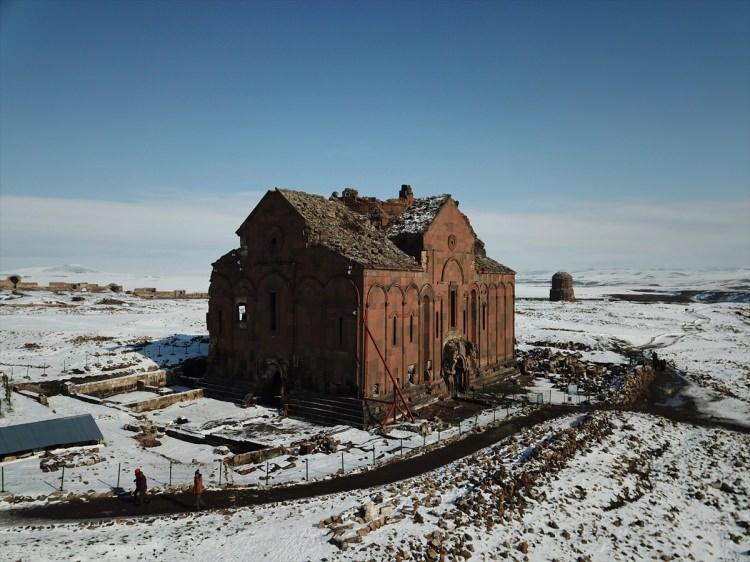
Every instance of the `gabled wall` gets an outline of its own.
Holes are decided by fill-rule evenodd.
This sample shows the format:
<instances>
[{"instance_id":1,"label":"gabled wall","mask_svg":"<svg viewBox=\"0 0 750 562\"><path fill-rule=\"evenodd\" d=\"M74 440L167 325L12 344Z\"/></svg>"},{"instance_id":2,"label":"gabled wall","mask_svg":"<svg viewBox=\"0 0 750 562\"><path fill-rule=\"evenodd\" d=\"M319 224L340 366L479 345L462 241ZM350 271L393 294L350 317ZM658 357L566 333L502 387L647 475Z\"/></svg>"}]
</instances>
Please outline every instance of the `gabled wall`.
<instances>
[{"instance_id":1,"label":"gabled wall","mask_svg":"<svg viewBox=\"0 0 750 562\"><path fill-rule=\"evenodd\" d=\"M476 236L467 219L460 211L453 200L448 199L425 233L421 236L423 272L409 272L366 270L364 280L368 326L375 337L375 343L365 340L366 396L370 398L387 400L392 395L393 385L375 348L381 351L392 374L403 388L419 393L427 391L439 394L451 393L454 382L443 369L443 351L445 343L453 337L468 339L476 346L477 366L483 373L489 374L513 363L514 274L478 274L474 268L474 252ZM454 322L451 326L451 288L455 289L456 299Z\"/></svg>"},{"instance_id":2,"label":"gabled wall","mask_svg":"<svg viewBox=\"0 0 750 562\"><path fill-rule=\"evenodd\" d=\"M338 394L356 395L358 391L357 352L357 284L361 285L361 267L321 247L307 247L303 234L304 222L293 207L277 192L268 192L238 231L241 241L237 268L217 268L211 277L208 320L211 343L209 358L209 375L237 386L245 386L259 393L278 394L282 380L286 391L295 388ZM246 317L243 322L239 316L241 304L245 306Z\"/></svg>"}]
</instances>

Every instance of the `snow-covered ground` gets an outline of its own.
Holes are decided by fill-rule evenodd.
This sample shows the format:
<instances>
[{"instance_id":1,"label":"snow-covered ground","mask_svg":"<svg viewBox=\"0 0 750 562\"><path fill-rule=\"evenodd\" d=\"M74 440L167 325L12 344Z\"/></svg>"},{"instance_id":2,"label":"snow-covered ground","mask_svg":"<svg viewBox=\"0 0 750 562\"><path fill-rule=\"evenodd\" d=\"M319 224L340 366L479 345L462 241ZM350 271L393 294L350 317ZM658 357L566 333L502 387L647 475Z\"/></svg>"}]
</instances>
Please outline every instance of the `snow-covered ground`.
<instances>
[{"instance_id":1,"label":"snow-covered ground","mask_svg":"<svg viewBox=\"0 0 750 562\"><path fill-rule=\"evenodd\" d=\"M553 560L741 560L750 546L747 526L750 521L750 437L721 430L682 426L646 415L622 413L596 414L599 423L611 425L611 434L587 443L558 470L545 473L523 494L522 511L506 496L502 518L496 513L471 517L461 511L480 489L492 502L500 487L495 475L502 470L507 480L533 471L548 449L553 449L562 431L578 420L568 419L538 426L477 454L401 484L318 498L256 507L94 523L34 524L1 528L0 540L6 559L53 560L106 558L110 560L306 560L383 560L430 559L431 552L453 551L455 560L472 559ZM390 519L344 551L329 542L334 526L347 536L366 526L356 519L357 512L372 499L391 510ZM341 523L317 526L332 516L342 516Z\"/></svg>"},{"instance_id":2,"label":"snow-covered ground","mask_svg":"<svg viewBox=\"0 0 750 562\"><path fill-rule=\"evenodd\" d=\"M71 377L75 374L92 375L130 369L140 370L176 364L188 357L207 354L205 317L208 303L204 300L146 300L129 295L116 295L109 293L75 294L34 291L18 296L4 290L0 295L0 368L18 382L41 381Z\"/></svg>"},{"instance_id":3,"label":"snow-covered ground","mask_svg":"<svg viewBox=\"0 0 750 562\"><path fill-rule=\"evenodd\" d=\"M521 347L541 342L556 345L572 342L590 347L594 352L583 352L584 358L596 360L596 354L612 359L611 349L621 347L637 347L658 353L659 357L673 361L693 384L685 393L695 398L701 408L714 415L750 424L750 303L683 304L644 303L588 298L591 292L585 287L576 289L577 302L550 302L546 300L518 298L516 304L516 337Z\"/></svg>"},{"instance_id":4,"label":"snow-covered ground","mask_svg":"<svg viewBox=\"0 0 750 562\"><path fill-rule=\"evenodd\" d=\"M161 445L143 449L134 438L135 433L122 428L148 420L160 427L171 427L201 435L213 434L270 446L287 446L322 433L331 434L339 443L340 454L314 453L306 456L307 464L295 459L293 454L278 455L269 461L270 474L266 474L266 462L240 466L221 475L239 485L283 484L330 477L340 471L343 452L345 473L372 468L374 447L376 465L402 455L401 445L407 454L435 444L437 433L423 439L416 426L405 426L388 437L346 427L325 428L311 423L281 417L278 411L260 406L241 408L234 404L207 398L178 403L163 409L135 414L126 405L156 396L151 392L135 391L108 397L101 406L61 395L49 397L49 407L42 406L32 398L14 393L11 413L3 403L4 416L0 417L0 426L85 413L92 413L106 440L95 453L91 451L66 471L63 487L67 493L106 492L116 485L119 467L122 487L130 487L133 469L140 466L158 488L172 482L174 486L190 484L194 470L200 467L210 484L218 484L220 461L228 456L227 449L190 443L166 435L158 437ZM80 295L31 292L22 297L0 292L0 369L10 375L13 382L32 382L120 372L144 371L176 364L185 358L206 354L205 325L206 300L146 300L127 295ZM38 456L3 463L7 491L34 499L54 493L60 486L61 472L42 472ZM476 422L483 425L505 416L519 414L519 407L493 414L490 410L478 415ZM442 431L440 439L452 439L462 432L457 426ZM116 298L121 304L99 304L103 298ZM0 508L10 505L0 501Z\"/></svg>"},{"instance_id":5,"label":"snow-covered ground","mask_svg":"<svg viewBox=\"0 0 750 562\"><path fill-rule=\"evenodd\" d=\"M396 486L266 506L95 524L0 525L0 560L112 559L246 560L250 544L254 560L393 560L430 555L427 534L440 531L458 559L468 553L474 559L586 560L669 560L669 556L699 560L739 560L749 549L750 438L745 434L681 425L642 414L608 413L612 433L572 455L558 471L537 481L523 513L489 529L477 519L455 528L457 501L472 494L478 483L501 468L511 476L534 468L533 448L554 440L574 419L543 424L471 457ZM750 424L750 303L644 303L609 300L603 295L643 290L731 290L748 285L749 269L715 272L575 272L577 303L547 302L549 272L519 277L516 330L519 346L585 344L584 360L623 361L617 350L629 346L652 349L684 370L692 385L687 391L707 413ZM0 292L0 368L21 382L151 368L206 353L205 301L147 301L125 295L89 294L80 302L67 295L34 292L19 298ZM171 462L173 484L188 484L195 466L201 466L210 487L218 484L219 461L227 450L160 436L158 446L144 449L123 426L144 418L164 427L183 417L182 430L247 438L262 443L289 444L325 429L281 417L263 407L245 408L205 398L135 416L125 405L141 395L132 393L110 398L111 404L95 405L64 396L51 396L49 408L14 393L13 412L0 419L0 425L91 412L105 436L105 445L77 450L77 458L94 463L66 470L65 491L106 491L116 484L118 464L123 487L132 485L132 469L141 465L156 487L167 486ZM426 439L407 425L387 437L343 427L325 428L338 442L348 471L370 467L374 445L378 464L400 456L400 439L417 454ZM333 514L347 517L378 493L403 518L368 533L345 551L329 543L330 530L316 525ZM46 496L60 485L60 471L42 472L38 456L5 463L6 487L28 496ZM292 454L272 458L270 484L294 483L303 479L304 464ZM308 455L310 478L327 478L340 469L341 453ZM265 484L265 461L229 474L235 484ZM491 423L493 412L485 411L477 418L480 425ZM414 500L419 499L421 523L413 521ZM455 426L441 433L441 440L458 436ZM552 388L541 379L532 391L547 392ZM121 300L123 304L97 304L105 296ZM428 446L438 438L434 433L426 437ZM556 392L553 401L567 397Z\"/></svg>"}]
</instances>

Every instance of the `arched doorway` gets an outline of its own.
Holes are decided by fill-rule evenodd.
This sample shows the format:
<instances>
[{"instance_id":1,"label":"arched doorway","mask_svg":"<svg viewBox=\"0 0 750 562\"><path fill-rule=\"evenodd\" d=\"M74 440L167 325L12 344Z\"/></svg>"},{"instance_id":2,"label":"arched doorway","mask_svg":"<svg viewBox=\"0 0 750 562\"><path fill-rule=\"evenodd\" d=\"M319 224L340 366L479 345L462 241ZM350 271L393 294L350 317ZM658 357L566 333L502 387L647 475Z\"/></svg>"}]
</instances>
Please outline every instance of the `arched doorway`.
<instances>
[{"instance_id":1,"label":"arched doorway","mask_svg":"<svg viewBox=\"0 0 750 562\"><path fill-rule=\"evenodd\" d=\"M456 364L454 370L454 396L465 393L468 387L468 379L466 365L464 358L460 356L456 359Z\"/></svg>"},{"instance_id":2,"label":"arched doorway","mask_svg":"<svg viewBox=\"0 0 750 562\"><path fill-rule=\"evenodd\" d=\"M283 402L285 391L285 383L284 368L276 359L269 359L264 362L261 373L262 385L259 398L265 403L276 406Z\"/></svg>"}]
</instances>

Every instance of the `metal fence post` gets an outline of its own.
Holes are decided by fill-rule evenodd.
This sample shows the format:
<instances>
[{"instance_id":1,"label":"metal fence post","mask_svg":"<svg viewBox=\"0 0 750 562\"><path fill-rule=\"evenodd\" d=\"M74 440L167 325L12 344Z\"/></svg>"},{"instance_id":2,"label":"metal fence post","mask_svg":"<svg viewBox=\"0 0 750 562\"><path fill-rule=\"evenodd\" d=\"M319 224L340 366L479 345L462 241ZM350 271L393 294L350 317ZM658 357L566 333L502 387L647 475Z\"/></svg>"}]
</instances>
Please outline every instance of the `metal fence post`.
<instances>
[{"instance_id":1,"label":"metal fence post","mask_svg":"<svg viewBox=\"0 0 750 562\"><path fill-rule=\"evenodd\" d=\"M266 485L268 488L269 482L269 461L267 461L266 464Z\"/></svg>"},{"instance_id":2,"label":"metal fence post","mask_svg":"<svg viewBox=\"0 0 750 562\"><path fill-rule=\"evenodd\" d=\"M170 459L169 468L169 486L172 486L172 462Z\"/></svg>"},{"instance_id":3,"label":"metal fence post","mask_svg":"<svg viewBox=\"0 0 750 562\"><path fill-rule=\"evenodd\" d=\"M344 453L342 450L341 457L341 467L342 475L345 471L344 464Z\"/></svg>"},{"instance_id":4,"label":"metal fence post","mask_svg":"<svg viewBox=\"0 0 750 562\"><path fill-rule=\"evenodd\" d=\"M63 464L62 468L61 481L60 487L60 491L63 491L64 487L65 466L64 464Z\"/></svg>"},{"instance_id":5,"label":"metal fence post","mask_svg":"<svg viewBox=\"0 0 750 562\"><path fill-rule=\"evenodd\" d=\"M459 436L463 435L462 434L461 421L458 422L459 432Z\"/></svg>"},{"instance_id":6,"label":"metal fence post","mask_svg":"<svg viewBox=\"0 0 750 562\"><path fill-rule=\"evenodd\" d=\"M222 482L222 472L221 463L219 460L219 486L221 486Z\"/></svg>"},{"instance_id":7,"label":"metal fence post","mask_svg":"<svg viewBox=\"0 0 750 562\"><path fill-rule=\"evenodd\" d=\"M116 488L119 489L120 487L120 483L121 467L121 463L118 463L117 480Z\"/></svg>"},{"instance_id":8,"label":"metal fence post","mask_svg":"<svg viewBox=\"0 0 750 562\"><path fill-rule=\"evenodd\" d=\"M375 464L375 445L373 445L372 453L373 455L373 467Z\"/></svg>"},{"instance_id":9,"label":"metal fence post","mask_svg":"<svg viewBox=\"0 0 750 562\"><path fill-rule=\"evenodd\" d=\"M403 457L403 438L401 438L400 441L400 456Z\"/></svg>"},{"instance_id":10,"label":"metal fence post","mask_svg":"<svg viewBox=\"0 0 750 562\"><path fill-rule=\"evenodd\" d=\"M5 492L4 485L4 467L0 467L0 492Z\"/></svg>"},{"instance_id":11,"label":"metal fence post","mask_svg":"<svg viewBox=\"0 0 750 562\"><path fill-rule=\"evenodd\" d=\"M307 459L303 459L305 463L305 481L308 481L309 483L309 460Z\"/></svg>"}]
</instances>

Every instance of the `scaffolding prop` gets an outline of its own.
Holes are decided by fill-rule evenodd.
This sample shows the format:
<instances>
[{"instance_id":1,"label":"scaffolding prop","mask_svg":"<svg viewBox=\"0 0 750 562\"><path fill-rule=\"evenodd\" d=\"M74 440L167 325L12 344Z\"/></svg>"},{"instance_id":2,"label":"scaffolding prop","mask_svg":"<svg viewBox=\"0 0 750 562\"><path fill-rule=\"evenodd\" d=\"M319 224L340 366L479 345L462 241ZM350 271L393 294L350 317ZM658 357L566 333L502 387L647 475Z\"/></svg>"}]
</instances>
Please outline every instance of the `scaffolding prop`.
<instances>
[{"instance_id":1,"label":"scaffolding prop","mask_svg":"<svg viewBox=\"0 0 750 562\"><path fill-rule=\"evenodd\" d=\"M397 413L413 422L416 421L396 379L391 372L389 367L382 354L371 332L367 323L367 314L365 310L363 324L365 331L369 337L380 359L384 366L386 371L392 382L395 390L392 403L382 422L383 428L388 424L388 420L392 417L395 423Z\"/></svg>"}]
</instances>

